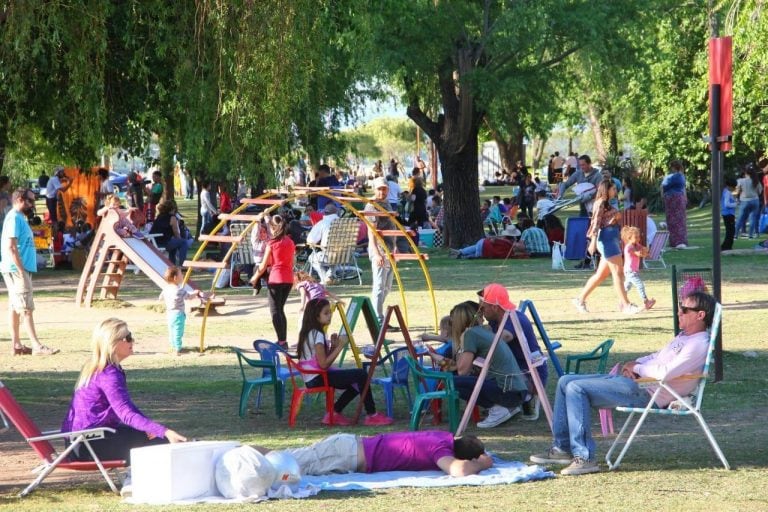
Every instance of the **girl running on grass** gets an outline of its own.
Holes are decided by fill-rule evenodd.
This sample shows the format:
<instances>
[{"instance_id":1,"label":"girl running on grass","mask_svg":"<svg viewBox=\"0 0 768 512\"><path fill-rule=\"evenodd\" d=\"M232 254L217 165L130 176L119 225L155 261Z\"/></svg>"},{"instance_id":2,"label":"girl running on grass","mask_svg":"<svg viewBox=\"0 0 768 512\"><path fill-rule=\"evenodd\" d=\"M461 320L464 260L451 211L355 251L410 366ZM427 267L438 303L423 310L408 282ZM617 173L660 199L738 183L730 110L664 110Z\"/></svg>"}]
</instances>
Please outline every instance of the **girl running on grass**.
<instances>
[{"instance_id":1,"label":"girl running on grass","mask_svg":"<svg viewBox=\"0 0 768 512\"><path fill-rule=\"evenodd\" d=\"M640 242L641 233L637 227L631 226L624 226L621 231L621 238L624 244L624 289L628 292L631 288L633 284L644 302L645 309L651 309L655 303L655 299L649 299L646 293L644 284L640 277L640 259L648 256L648 248L643 246Z\"/></svg>"}]
</instances>

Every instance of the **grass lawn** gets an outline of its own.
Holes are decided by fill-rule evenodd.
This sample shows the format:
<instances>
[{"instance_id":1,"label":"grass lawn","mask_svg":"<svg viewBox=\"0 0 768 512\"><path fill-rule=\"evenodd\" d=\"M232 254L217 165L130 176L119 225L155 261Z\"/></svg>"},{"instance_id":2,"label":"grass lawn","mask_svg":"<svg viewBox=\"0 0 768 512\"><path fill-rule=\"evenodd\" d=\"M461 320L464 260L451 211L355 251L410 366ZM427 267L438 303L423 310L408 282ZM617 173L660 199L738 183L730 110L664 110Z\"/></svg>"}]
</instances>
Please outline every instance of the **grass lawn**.
<instances>
[{"instance_id":1,"label":"grass lawn","mask_svg":"<svg viewBox=\"0 0 768 512\"><path fill-rule=\"evenodd\" d=\"M693 419L650 418L618 471L517 485L431 489L404 488L368 493L324 493L307 500L283 500L252 505L264 510L388 511L393 510L445 511L462 510L631 510L768 510L768 456L763 429L768 412L768 353L764 332L768 333L766 255L723 257L723 306L724 382L708 385L704 405L705 417L734 470L725 472ZM158 289L143 276L128 276L119 300L82 310L73 303L78 277L74 272L44 271L35 277L38 331L44 343L61 348L62 352L52 358L11 357L5 323L0 328L0 377L43 430L58 427L67 409L78 370L89 353L90 332L96 323L112 315L126 319L137 340L136 355L125 362L131 392L138 406L152 418L194 439L235 440L275 447L304 445L334 432L320 425L321 403L303 408L295 429L287 429L287 419L276 419L270 389L259 412L252 406L244 420L237 413L241 377L229 345L249 349L254 338L274 339L264 292L255 299L248 290L223 290L228 302L221 315L208 318L206 341L209 348L202 356L191 350L178 359L167 354L165 316L157 306ZM669 270L644 271L647 292L658 301L653 310L629 317L616 312L616 298L607 282L589 298L590 315L578 315L570 302L588 277L586 273L553 271L546 259L469 261L449 259L445 250L431 250L429 264L440 316L461 300L476 299L475 292L491 280L507 285L513 301L533 299L552 338L563 342L558 356L589 350L607 337L615 340L609 364L654 351L672 337L672 305ZM37 464L31 452L14 428L0 436L0 511L59 511L151 509L122 504L98 478L62 472L56 473L28 498L20 500L15 496L33 477L26 472ZM536 423L516 419L489 431L468 428L486 441L489 449L508 459L523 460L549 446L550 435L543 415ZM689 210L690 243L701 249L667 252L666 262L683 267L708 267L711 260L711 211ZM432 312L422 275L414 262L401 262L412 336L432 329ZM364 285L336 286L333 291L343 297L370 293L370 270L364 260ZM202 319L189 316L185 344L191 348L198 344ZM408 412L401 396L396 394L396 422L389 430L407 430ZM298 296L289 299L289 338L296 338ZM600 460L612 440L600 437L597 414L592 419ZM241 510L241 506L198 506L195 510ZM190 201L179 201L191 221L195 205ZM362 327L358 327L358 344L371 342ZM351 427L356 434L373 434L373 428ZM738 240L735 248L750 248L755 241ZM377 403L383 410L383 396L375 389ZM6 294L1 293L0 308L6 308ZM614 413L617 429L624 415ZM549 378L550 397L556 379ZM633 289L629 299L640 302ZM205 283L206 275L198 274L198 282ZM392 293L390 301L395 304L399 295Z\"/></svg>"}]
</instances>

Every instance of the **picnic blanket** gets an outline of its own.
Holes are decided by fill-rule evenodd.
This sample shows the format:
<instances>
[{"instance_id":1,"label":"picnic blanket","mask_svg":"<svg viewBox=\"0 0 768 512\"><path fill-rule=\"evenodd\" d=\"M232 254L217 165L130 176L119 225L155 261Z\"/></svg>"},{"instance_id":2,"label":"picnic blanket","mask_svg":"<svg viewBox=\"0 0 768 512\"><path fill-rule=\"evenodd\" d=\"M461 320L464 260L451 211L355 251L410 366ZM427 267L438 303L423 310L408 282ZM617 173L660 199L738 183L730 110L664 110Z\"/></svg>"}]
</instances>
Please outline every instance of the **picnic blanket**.
<instances>
[{"instance_id":1,"label":"picnic blanket","mask_svg":"<svg viewBox=\"0 0 768 512\"><path fill-rule=\"evenodd\" d=\"M316 495L321 491L364 491L400 487L423 487L476 486L510 484L545 479L555 477L554 473L536 465L529 465L515 461L505 461L493 455L495 466L479 474L462 477L452 477L440 471L396 471L373 473L353 473L316 476L303 476L299 490L293 491L287 486L281 487L279 491L270 491L269 496L252 499L229 499L213 496L174 501L174 504L215 503L227 504L264 501L268 499L303 498ZM128 497L124 502L137 504L139 503Z\"/></svg>"}]
</instances>

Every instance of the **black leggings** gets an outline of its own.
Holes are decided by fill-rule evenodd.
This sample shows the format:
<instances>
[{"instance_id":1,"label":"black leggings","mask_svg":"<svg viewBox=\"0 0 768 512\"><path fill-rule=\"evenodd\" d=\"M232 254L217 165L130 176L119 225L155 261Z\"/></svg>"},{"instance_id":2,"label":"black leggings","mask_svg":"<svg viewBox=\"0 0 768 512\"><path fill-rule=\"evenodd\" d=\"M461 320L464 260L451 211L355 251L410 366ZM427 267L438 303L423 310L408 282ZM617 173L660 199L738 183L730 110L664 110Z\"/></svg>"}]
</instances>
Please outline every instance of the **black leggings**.
<instances>
[{"instance_id":1,"label":"black leggings","mask_svg":"<svg viewBox=\"0 0 768 512\"><path fill-rule=\"evenodd\" d=\"M341 413L346 406L362 391L368 376L367 372L362 369L354 368L356 369L328 370L328 382L330 386L336 389L341 389L344 391L334 404L334 412ZM376 410L375 404L369 388L364 399L364 407L368 415L375 414ZM316 377L306 384L308 388L322 386L323 382L322 377Z\"/></svg>"},{"instance_id":2,"label":"black leggings","mask_svg":"<svg viewBox=\"0 0 768 512\"><path fill-rule=\"evenodd\" d=\"M286 341L287 337L287 319L284 311L284 307L288 297L293 287L293 283L278 283L276 284L268 284L268 298L270 311L273 325L277 338L278 342Z\"/></svg>"},{"instance_id":3,"label":"black leggings","mask_svg":"<svg viewBox=\"0 0 768 512\"><path fill-rule=\"evenodd\" d=\"M149 439L147 433L125 426L120 426L115 429L116 433L105 433L105 438L100 440L90 441L89 442L94 451L101 461L111 460L126 460L130 466L130 449L153 445L168 444L167 440L163 438L157 438ZM70 459L77 461L93 461L92 456L87 448L84 444L80 444L70 455Z\"/></svg>"}]
</instances>

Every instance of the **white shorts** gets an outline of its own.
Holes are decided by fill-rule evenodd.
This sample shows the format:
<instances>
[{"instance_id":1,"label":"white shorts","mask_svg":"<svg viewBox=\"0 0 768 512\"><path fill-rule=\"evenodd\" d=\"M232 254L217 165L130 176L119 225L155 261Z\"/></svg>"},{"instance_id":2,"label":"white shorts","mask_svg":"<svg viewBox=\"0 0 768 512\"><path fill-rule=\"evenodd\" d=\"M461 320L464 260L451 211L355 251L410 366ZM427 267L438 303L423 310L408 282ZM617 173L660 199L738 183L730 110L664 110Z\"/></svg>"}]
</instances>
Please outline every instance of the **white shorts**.
<instances>
[{"instance_id":1,"label":"white shorts","mask_svg":"<svg viewBox=\"0 0 768 512\"><path fill-rule=\"evenodd\" d=\"M282 450L294 457L300 466L302 475L322 475L336 473L345 473L356 472L358 467L358 440L355 435L339 433L326 438L305 448Z\"/></svg>"},{"instance_id":2,"label":"white shorts","mask_svg":"<svg viewBox=\"0 0 768 512\"><path fill-rule=\"evenodd\" d=\"M33 300L31 274L29 271L22 270L14 272L2 273L9 295L9 309L19 314L23 314L28 311L34 311L35 308Z\"/></svg>"}]
</instances>

